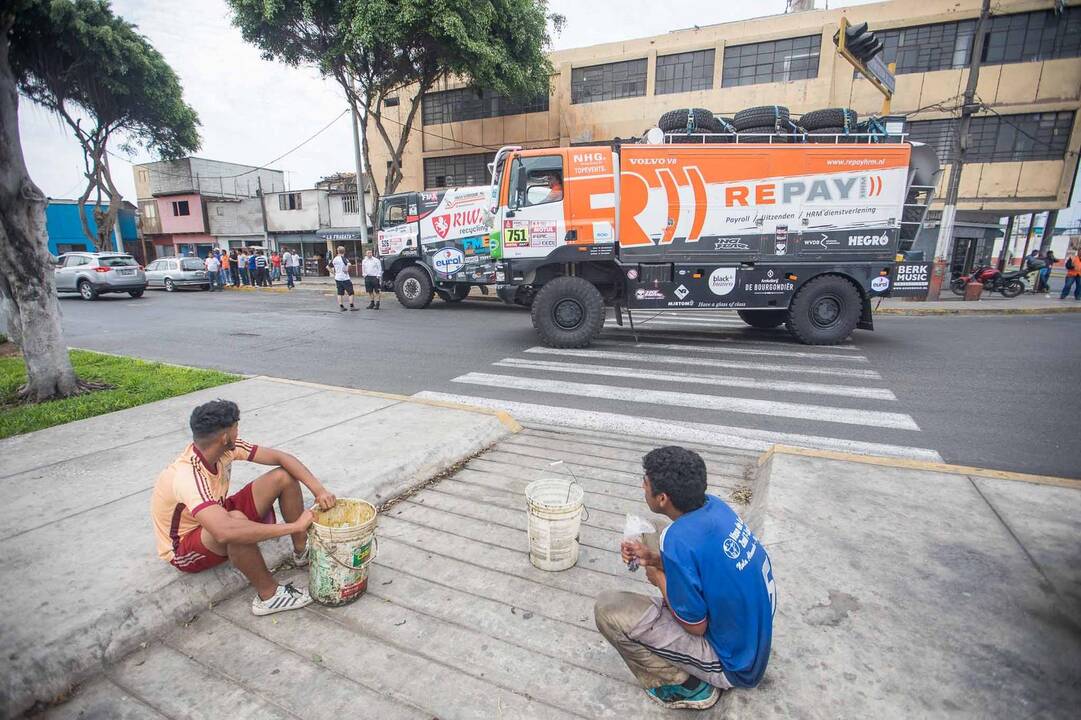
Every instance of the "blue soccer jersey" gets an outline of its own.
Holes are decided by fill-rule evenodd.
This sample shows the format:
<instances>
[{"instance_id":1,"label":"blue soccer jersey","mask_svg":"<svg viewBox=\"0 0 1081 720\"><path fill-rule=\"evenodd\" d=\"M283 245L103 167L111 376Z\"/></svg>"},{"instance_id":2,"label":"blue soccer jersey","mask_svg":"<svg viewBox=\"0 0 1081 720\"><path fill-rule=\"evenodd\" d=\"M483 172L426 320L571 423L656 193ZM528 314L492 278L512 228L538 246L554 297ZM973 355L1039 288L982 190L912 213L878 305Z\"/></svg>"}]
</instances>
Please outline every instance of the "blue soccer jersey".
<instances>
[{"instance_id":1,"label":"blue soccer jersey","mask_svg":"<svg viewBox=\"0 0 1081 720\"><path fill-rule=\"evenodd\" d=\"M715 496L708 495L704 506L680 517L665 529L661 537L661 552L667 583L667 596L672 611L683 623L694 624L708 619L706 636L722 664L725 675L734 687L754 687L761 680L770 654L773 620L776 604L775 585L767 553L750 530L727 504Z\"/></svg>"}]
</instances>

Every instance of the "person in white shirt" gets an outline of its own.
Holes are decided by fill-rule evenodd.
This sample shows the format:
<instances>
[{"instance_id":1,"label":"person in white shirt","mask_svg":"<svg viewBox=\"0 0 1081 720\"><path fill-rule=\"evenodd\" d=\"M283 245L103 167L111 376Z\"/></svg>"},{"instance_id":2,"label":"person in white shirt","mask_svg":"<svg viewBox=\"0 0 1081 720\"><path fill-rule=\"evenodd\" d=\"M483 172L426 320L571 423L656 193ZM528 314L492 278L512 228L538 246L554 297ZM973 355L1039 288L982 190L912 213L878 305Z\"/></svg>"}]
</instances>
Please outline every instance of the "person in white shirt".
<instances>
[{"instance_id":1,"label":"person in white shirt","mask_svg":"<svg viewBox=\"0 0 1081 720\"><path fill-rule=\"evenodd\" d=\"M354 288L349 273L350 261L345 257L345 246L338 246L336 255L327 267L328 271L333 273L336 285L339 306L341 311L345 311L344 297L347 293L349 297L349 310L357 310L354 304Z\"/></svg>"},{"instance_id":2,"label":"person in white shirt","mask_svg":"<svg viewBox=\"0 0 1081 720\"><path fill-rule=\"evenodd\" d=\"M368 249L362 262L362 274L364 278L365 285L365 289L370 298L370 302L366 309L373 309L378 310L380 306L381 287L383 268L381 260L374 257L372 251Z\"/></svg>"},{"instance_id":3,"label":"person in white shirt","mask_svg":"<svg viewBox=\"0 0 1081 720\"><path fill-rule=\"evenodd\" d=\"M294 288L292 260L292 255L288 249L285 249L281 256L281 266L284 268L286 276L287 288L292 289Z\"/></svg>"},{"instance_id":4,"label":"person in white shirt","mask_svg":"<svg viewBox=\"0 0 1081 720\"><path fill-rule=\"evenodd\" d=\"M221 265L217 255L212 252L207 257L205 261L205 268L207 272L209 281L209 291L219 290L223 290L221 285L220 274Z\"/></svg>"}]
</instances>

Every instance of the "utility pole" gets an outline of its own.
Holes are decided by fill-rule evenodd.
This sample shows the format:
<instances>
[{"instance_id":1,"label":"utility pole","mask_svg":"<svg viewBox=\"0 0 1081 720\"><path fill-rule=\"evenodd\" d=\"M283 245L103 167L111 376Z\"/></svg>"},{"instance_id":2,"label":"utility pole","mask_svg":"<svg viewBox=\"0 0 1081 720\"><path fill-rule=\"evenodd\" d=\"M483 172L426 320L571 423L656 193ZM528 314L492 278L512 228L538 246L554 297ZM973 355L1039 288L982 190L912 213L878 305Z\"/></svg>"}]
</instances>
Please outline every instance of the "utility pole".
<instances>
[{"instance_id":1,"label":"utility pole","mask_svg":"<svg viewBox=\"0 0 1081 720\"><path fill-rule=\"evenodd\" d=\"M269 245L268 236L268 227L266 206L265 195L262 189L261 176L257 176L257 191L260 201L263 230L263 245L265 249Z\"/></svg>"},{"instance_id":2,"label":"utility pole","mask_svg":"<svg viewBox=\"0 0 1081 720\"><path fill-rule=\"evenodd\" d=\"M358 203L358 210L360 218L360 232L362 245L368 245L368 237L367 230L368 216L366 208L364 186L365 186L361 138L362 133L366 132L366 128L361 129L359 116L354 98L350 103L354 149L356 188ZM355 79L352 84L355 93Z\"/></svg>"},{"instance_id":3,"label":"utility pole","mask_svg":"<svg viewBox=\"0 0 1081 720\"><path fill-rule=\"evenodd\" d=\"M1011 249L1016 215L1010 215L1007 219L1007 223L1003 239L1003 244L998 257L997 268L1000 272L1004 271L1008 256Z\"/></svg>"},{"instance_id":4,"label":"utility pole","mask_svg":"<svg viewBox=\"0 0 1081 720\"><path fill-rule=\"evenodd\" d=\"M984 32L990 13L990 0L983 0L975 28L971 55L968 67L969 72L961 110L961 115L955 142L944 206L940 223L934 258L934 267L927 300L937 300L944 281L951 257L960 179L968 144L968 138L972 115L975 109L974 100L978 82L984 44Z\"/></svg>"}]
</instances>

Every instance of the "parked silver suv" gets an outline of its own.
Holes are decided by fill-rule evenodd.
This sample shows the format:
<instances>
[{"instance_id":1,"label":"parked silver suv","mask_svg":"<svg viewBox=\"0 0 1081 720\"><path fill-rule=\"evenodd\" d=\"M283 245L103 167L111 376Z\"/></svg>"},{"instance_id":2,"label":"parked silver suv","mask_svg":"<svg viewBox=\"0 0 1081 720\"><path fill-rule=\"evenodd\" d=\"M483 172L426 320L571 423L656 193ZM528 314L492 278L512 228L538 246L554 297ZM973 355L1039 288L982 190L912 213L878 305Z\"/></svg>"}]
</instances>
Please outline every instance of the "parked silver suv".
<instances>
[{"instance_id":1,"label":"parked silver suv","mask_svg":"<svg viewBox=\"0 0 1081 720\"><path fill-rule=\"evenodd\" d=\"M147 285L146 277L142 268L131 255L116 253L71 252L60 256L54 270L57 293L66 293L77 292L85 300L94 300L99 294L127 292L133 298L141 297Z\"/></svg>"}]
</instances>

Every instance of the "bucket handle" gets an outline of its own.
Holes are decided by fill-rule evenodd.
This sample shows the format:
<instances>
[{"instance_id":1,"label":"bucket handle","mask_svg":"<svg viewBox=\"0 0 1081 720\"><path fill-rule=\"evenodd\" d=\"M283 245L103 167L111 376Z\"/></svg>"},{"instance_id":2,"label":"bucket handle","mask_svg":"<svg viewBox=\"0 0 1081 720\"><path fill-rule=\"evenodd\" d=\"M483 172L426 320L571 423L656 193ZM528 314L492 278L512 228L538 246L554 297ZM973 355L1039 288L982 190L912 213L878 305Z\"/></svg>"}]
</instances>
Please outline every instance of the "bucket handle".
<instances>
[{"instance_id":1,"label":"bucket handle","mask_svg":"<svg viewBox=\"0 0 1081 720\"><path fill-rule=\"evenodd\" d=\"M313 533L311 537L326 553L329 558L342 567L352 571L360 568L345 564L335 556L332 549L325 544L318 536ZM372 542L372 548L368 559L362 567L371 563L378 556L378 538L373 535Z\"/></svg>"}]
</instances>

